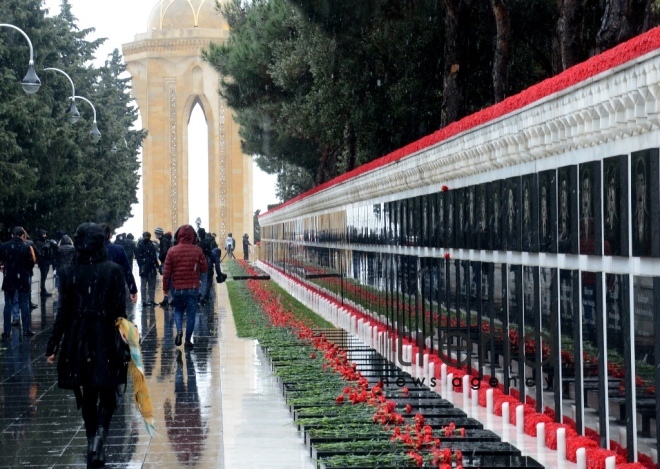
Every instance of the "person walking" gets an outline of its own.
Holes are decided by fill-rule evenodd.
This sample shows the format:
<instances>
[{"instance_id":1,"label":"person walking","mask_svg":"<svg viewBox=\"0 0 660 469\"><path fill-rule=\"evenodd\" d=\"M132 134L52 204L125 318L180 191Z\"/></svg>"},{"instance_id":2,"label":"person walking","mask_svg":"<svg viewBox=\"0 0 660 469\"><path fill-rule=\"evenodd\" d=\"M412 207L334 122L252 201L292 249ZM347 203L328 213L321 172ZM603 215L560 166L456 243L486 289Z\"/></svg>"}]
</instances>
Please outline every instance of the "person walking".
<instances>
[{"instance_id":1,"label":"person walking","mask_svg":"<svg viewBox=\"0 0 660 469\"><path fill-rule=\"evenodd\" d=\"M233 253L236 245L235 240L232 236L232 233L228 233L228 236L225 241L225 248L227 252L227 254L226 254L228 258L232 258L236 259Z\"/></svg>"},{"instance_id":2,"label":"person walking","mask_svg":"<svg viewBox=\"0 0 660 469\"><path fill-rule=\"evenodd\" d=\"M105 237L104 245L108 259L122 267L126 284L129 291L130 298L132 303L137 303L137 285L130 265L124 249L122 246L111 243L110 239L113 231L111 227L106 223L101 223L100 225Z\"/></svg>"},{"instance_id":3,"label":"person walking","mask_svg":"<svg viewBox=\"0 0 660 469\"><path fill-rule=\"evenodd\" d=\"M205 228L199 228L197 232L199 242L199 246L202 250L207 261L207 265L211 266L212 258L212 251L217 245L211 234L206 232ZM201 275L200 305L204 305L208 303L212 284L212 269L209 267L208 271Z\"/></svg>"},{"instance_id":4,"label":"person walking","mask_svg":"<svg viewBox=\"0 0 660 469\"><path fill-rule=\"evenodd\" d=\"M73 242L69 236L65 234L61 239L59 245L55 262L56 270L56 287L59 291L59 276L61 269L73 265L75 256L75 249L73 245Z\"/></svg>"},{"instance_id":5,"label":"person walking","mask_svg":"<svg viewBox=\"0 0 660 469\"><path fill-rule=\"evenodd\" d=\"M167 254L167 253L172 246L172 232L163 233L163 228L157 228L155 232L160 244L159 245L159 252L158 256L159 264L159 271L161 275L163 274L164 264ZM164 298L159 304L162 308L169 306L169 299L166 294Z\"/></svg>"},{"instance_id":6,"label":"person walking","mask_svg":"<svg viewBox=\"0 0 660 469\"><path fill-rule=\"evenodd\" d=\"M136 245L133 234L129 232L123 242L123 246L129 262L132 269L134 258L135 260Z\"/></svg>"},{"instance_id":7,"label":"person walking","mask_svg":"<svg viewBox=\"0 0 660 469\"><path fill-rule=\"evenodd\" d=\"M9 339L11 335L12 307L14 295L18 293L19 306L23 327L23 337L31 337L35 335L31 328L30 299L30 285L31 273L34 266L33 252L23 239L24 231L22 227L15 227L12 231L12 239L0 245L0 260L4 265L4 271L2 289L4 291L5 299L3 314L4 324L2 339Z\"/></svg>"},{"instance_id":8,"label":"person walking","mask_svg":"<svg viewBox=\"0 0 660 469\"><path fill-rule=\"evenodd\" d=\"M158 255L156 246L151 240L151 234L148 232L144 232L142 238L138 243L137 248L136 257L139 268L139 273L141 280L141 293L143 306L158 305L155 301L155 291L158 266Z\"/></svg>"},{"instance_id":9,"label":"person walking","mask_svg":"<svg viewBox=\"0 0 660 469\"><path fill-rule=\"evenodd\" d=\"M185 343L185 348L193 348L191 340L194 330L197 306L200 290L200 274L205 274L209 268L204 254L201 248L195 245L197 238L194 228L190 225L184 225L176 232L177 244L169 249L165 262L163 277L163 285L164 293L170 297L174 310L174 319L177 332L174 345L180 346L182 342L183 316L184 310L187 315Z\"/></svg>"},{"instance_id":10,"label":"person walking","mask_svg":"<svg viewBox=\"0 0 660 469\"><path fill-rule=\"evenodd\" d=\"M117 337L116 322L119 318L126 318L126 299L124 275L120 266L108 260L104 244L105 237L101 227L93 223L83 223L78 227L74 236L74 243L77 254L75 264L64 268L60 274L60 291L58 312L46 350L47 362L53 364L58 353L58 384L60 388L74 390L78 406L82 411L87 439L87 467L99 467L105 465L105 453L104 446L116 406L116 397L119 385L125 385L127 380L127 359L118 349L116 342Z\"/></svg>"},{"instance_id":11,"label":"person walking","mask_svg":"<svg viewBox=\"0 0 660 469\"><path fill-rule=\"evenodd\" d=\"M46 288L46 284L47 276L54 258L55 253L54 250L54 244L47 237L47 232L40 228L37 232L37 238L35 242L37 249L37 261L40 273L40 293L42 297L48 297L52 296L52 293L48 292Z\"/></svg>"},{"instance_id":12,"label":"person walking","mask_svg":"<svg viewBox=\"0 0 660 469\"><path fill-rule=\"evenodd\" d=\"M243 246L244 260L249 260L249 246L250 248L251 244L249 241L249 236L246 232L243 236L242 242Z\"/></svg>"}]
</instances>

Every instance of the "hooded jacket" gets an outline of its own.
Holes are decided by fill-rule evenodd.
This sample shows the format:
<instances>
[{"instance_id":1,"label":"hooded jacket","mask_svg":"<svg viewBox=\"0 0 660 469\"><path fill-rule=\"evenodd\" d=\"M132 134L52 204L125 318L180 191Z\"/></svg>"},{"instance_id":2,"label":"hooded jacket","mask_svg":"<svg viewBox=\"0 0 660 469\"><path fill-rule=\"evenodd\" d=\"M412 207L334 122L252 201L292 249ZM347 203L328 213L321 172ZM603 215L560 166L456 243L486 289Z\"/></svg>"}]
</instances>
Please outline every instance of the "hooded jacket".
<instances>
[{"instance_id":1,"label":"hooded jacket","mask_svg":"<svg viewBox=\"0 0 660 469\"><path fill-rule=\"evenodd\" d=\"M59 307L51 337L47 346L47 356L59 351L58 374L58 384L60 388L70 389L80 386L114 386L126 383L126 367L122 358L117 354L115 321L121 317L126 318L126 299L123 273L121 267L107 260L104 244L105 237L100 227L92 223L84 223L78 227L74 239L77 254L75 264L64 268L60 273L60 288Z\"/></svg>"},{"instance_id":2,"label":"hooded jacket","mask_svg":"<svg viewBox=\"0 0 660 469\"><path fill-rule=\"evenodd\" d=\"M177 232L177 244L169 249L165 261L165 265L163 275L163 289L165 294L168 294L170 287L176 290L191 289L198 289L200 286L200 274L208 272L208 265L203 250L194 244L197 238L194 228L190 225L183 225Z\"/></svg>"}]
</instances>

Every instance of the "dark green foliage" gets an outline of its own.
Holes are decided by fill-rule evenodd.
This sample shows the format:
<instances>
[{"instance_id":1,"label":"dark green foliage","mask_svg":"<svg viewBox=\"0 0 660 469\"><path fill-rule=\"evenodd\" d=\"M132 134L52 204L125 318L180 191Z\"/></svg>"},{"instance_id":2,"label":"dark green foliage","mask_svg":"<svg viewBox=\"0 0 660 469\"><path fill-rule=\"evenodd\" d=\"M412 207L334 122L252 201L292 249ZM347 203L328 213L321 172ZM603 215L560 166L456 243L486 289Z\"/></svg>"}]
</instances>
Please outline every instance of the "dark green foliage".
<instances>
[{"instance_id":1,"label":"dark green foliage","mask_svg":"<svg viewBox=\"0 0 660 469\"><path fill-rule=\"evenodd\" d=\"M40 226L53 233L57 230L72 233L79 224L85 221L107 222L115 226L121 226L130 216L130 205L136 202L139 163L136 157L145 134L128 130L136 119L137 109L127 106L130 100L128 79L119 78L125 67L117 50L102 68L97 68L89 64L103 39L91 40L86 39L94 29L79 30L67 0L62 1L62 12L56 17L46 17L41 0L0 0L0 19L23 29L33 42L36 71L43 84L35 95L25 95L19 83L26 73L29 54L27 42L19 33L7 28L0 28L0 156L0 214L0 228L4 235L13 225L22 225L31 233ZM42 70L47 67L59 68L70 75L76 87L76 95L88 98L96 107L98 126L102 134L101 142L93 143L90 134L93 117L92 108L82 100L75 100L81 115L79 123L71 124L67 121L71 100L71 84L61 73ZM114 144L118 150L115 154L111 150Z\"/></svg>"},{"instance_id":2,"label":"dark green foliage","mask_svg":"<svg viewBox=\"0 0 660 469\"><path fill-rule=\"evenodd\" d=\"M285 201L321 183L440 129L443 107L449 107L442 91L449 70L455 67L458 99L452 99L452 111L445 115L457 119L478 111L494 103L493 68L496 34L495 20L490 1L406 0L365 0L350 2L343 0L232 0L221 8L232 29L227 45L212 45L203 55L223 76L220 92L234 110L240 126L244 152L255 156L258 166L269 174L278 174L277 194ZM562 71L563 64L586 59L597 52L597 37L608 5L622 0L585 0L580 2L549 0L506 0L511 29L511 51L503 97L510 96ZM635 1L635 15L622 16L626 21L639 23L622 25L633 31L647 30L657 24L656 0L646 0L646 10L642 11L643 0ZM445 36L446 6L461 4L461 25L451 43ZM560 29L562 14L571 24ZM558 36L569 30L571 38ZM568 55L562 58L562 43ZM617 26L609 23L608 32Z\"/></svg>"}]
</instances>

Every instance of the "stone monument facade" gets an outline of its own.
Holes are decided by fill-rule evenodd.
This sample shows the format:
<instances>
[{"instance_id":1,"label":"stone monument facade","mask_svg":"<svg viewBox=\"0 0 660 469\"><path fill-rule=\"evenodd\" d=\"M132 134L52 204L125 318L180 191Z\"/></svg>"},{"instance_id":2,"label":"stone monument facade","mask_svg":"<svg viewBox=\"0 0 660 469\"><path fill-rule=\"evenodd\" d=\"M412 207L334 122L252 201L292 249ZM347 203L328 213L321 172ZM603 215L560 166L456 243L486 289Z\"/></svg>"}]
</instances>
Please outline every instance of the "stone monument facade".
<instances>
[{"instance_id":1,"label":"stone monument facade","mask_svg":"<svg viewBox=\"0 0 660 469\"><path fill-rule=\"evenodd\" d=\"M211 42L220 43L229 39L229 28L224 18L215 8L215 0L158 0L151 13L145 33L137 34L133 42L123 45L123 52L128 70L132 77L132 93L138 104L143 126L149 133L143 144L143 189L144 231L152 231L159 226L172 231L189 220L190 212L194 217L195 211L188 199L188 185L197 182L188 178L188 160L196 155L188 155L188 123L193 109L198 103L203 110L208 127L208 158L209 220L203 220L202 226L208 231L218 233L220 240L229 232L234 232L238 238L244 233L253 234L252 183L252 157L242 154L238 125L234 122L231 111L218 93L220 76L212 66L201 59L201 53Z\"/></svg>"}]
</instances>

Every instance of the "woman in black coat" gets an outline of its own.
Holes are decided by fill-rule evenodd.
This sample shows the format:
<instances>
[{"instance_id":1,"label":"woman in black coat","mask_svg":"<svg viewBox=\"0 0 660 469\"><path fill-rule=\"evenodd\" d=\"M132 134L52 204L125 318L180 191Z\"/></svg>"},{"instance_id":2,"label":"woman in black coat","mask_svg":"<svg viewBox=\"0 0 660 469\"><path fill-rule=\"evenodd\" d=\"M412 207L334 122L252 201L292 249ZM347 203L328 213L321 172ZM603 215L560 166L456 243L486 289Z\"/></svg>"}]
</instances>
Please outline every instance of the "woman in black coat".
<instances>
[{"instance_id":1,"label":"woman in black coat","mask_svg":"<svg viewBox=\"0 0 660 469\"><path fill-rule=\"evenodd\" d=\"M93 223L85 223L79 226L74 237L76 256L74 264L59 271L59 307L52 334L47 347L48 363L54 363L55 356L59 351L58 370L58 387L74 390L79 409L81 406L88 442L88 467L104 466L105 458L103 446L116 405L118 386L126 383L127 366L126 359L118 350L116 339L117 335L115 323L117 319L126 317L126 303L124 275L120 266L107 260L104 245L105 236L100 227Z\"/></svg>"}]
</instances>

